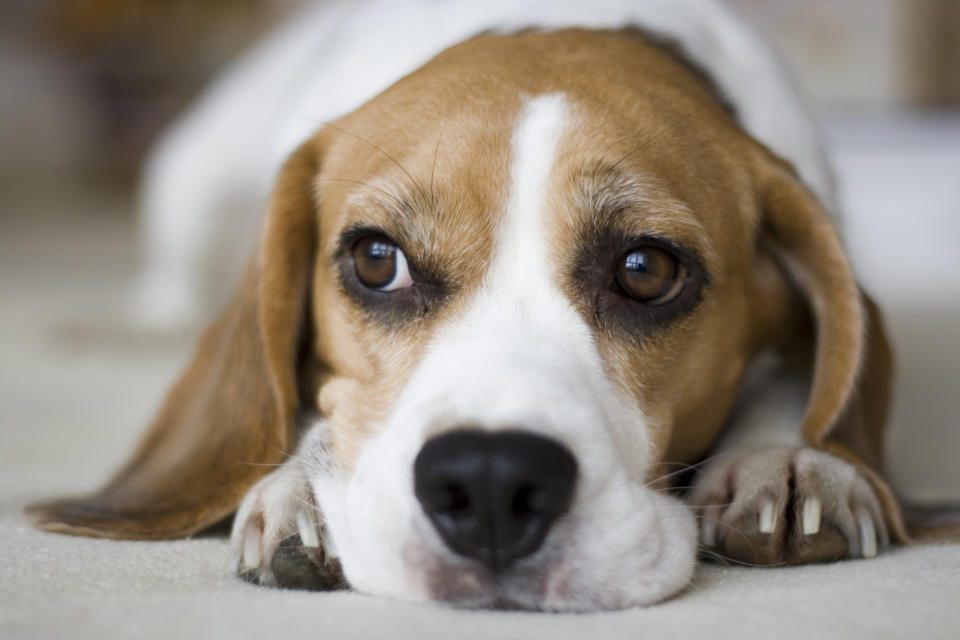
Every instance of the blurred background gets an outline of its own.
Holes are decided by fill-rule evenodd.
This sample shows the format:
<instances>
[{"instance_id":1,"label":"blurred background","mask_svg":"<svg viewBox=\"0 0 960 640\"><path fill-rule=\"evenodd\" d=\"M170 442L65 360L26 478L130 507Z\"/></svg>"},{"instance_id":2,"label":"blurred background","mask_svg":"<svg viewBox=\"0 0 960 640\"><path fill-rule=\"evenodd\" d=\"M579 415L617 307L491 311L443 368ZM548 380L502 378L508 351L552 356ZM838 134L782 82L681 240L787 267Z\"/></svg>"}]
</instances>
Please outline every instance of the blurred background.
<instances>
[{"instance_id":1,"label":"blurred background","mask_svg":"<svg viewBox=\"0 0 960 640\"><path fill-rule=\"evenodd\" d=\"M0 4L0 432L7 479L21 495L46 493L44 468L34 460L79 467L74 477L84 488L98 482L136 438L189 351L191 336L140 336L120 320L138 260L136 185L141 163L152 142L213 76L258 38L306 2L302 0L3 0ZM843 230L862 281L881 300L893 333L900 368L894 417L892 471L901 486L917 497L960 497L960 479L954 462L960 443L960 227L960 0L725 0L775 44L821 120L838 173L847 220ZM101 443L101 458L78 463L73 452L91 438Z\"/></svg>"},{"instance_id":2,"label":"blurred background","mask_svg":"<svg viewBox=\"0 0 960 640\"><path fill-rule=\"evenodd\" d=\"M99 182L130 183L150 142L219 70L277 22L307 2L298 0L6 0L0 4L0 133L4 142L0 155L0 178L5 182L57 171ZM821 110L869 110L948 109L960 104L960 2L953 0L804 0L725 0L778 47L802 87Z\"/></svg>"}]
</instances>

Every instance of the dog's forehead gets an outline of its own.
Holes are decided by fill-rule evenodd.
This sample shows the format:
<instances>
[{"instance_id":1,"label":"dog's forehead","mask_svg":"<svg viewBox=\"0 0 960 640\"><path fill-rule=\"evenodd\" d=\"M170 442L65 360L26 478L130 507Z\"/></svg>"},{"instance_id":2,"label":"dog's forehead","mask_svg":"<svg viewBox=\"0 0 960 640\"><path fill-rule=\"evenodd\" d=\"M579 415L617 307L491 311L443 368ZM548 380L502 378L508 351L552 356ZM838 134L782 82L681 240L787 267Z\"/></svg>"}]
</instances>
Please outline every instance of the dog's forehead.
<instances>
[{"instance_id":1,"label":"dog's forehead","mask_svg":"<svg viewBox=\"0 0 960 640\"><path fill-rule=\"evenodd\" d=\"M746 172L736 153L739 141L727 114L699 84L670 79L619 61L648 54L667 66L671 59L628 38L622 44L631 51L608 51L598 58L593 47L567 61L555 42L548 61L532 45L523 51L512 50L528 35L471 45L473 55L441 57L322 132L322 154L317 181L321 253L314 282L314 306L318 324L318 344L337 375L369 381L325 393L320 403L327 412L340 406L343 424L373 424L385 417L413 371L447 327L460 327L469 334L502 320L500 311L535 310L535 316L566 318L559 340L589 344L594 323L589 291L577 290L577 270L592 254L583 250L593 236L606 234L619 240L657 236L695 254L720 292L736 262L748 261L751 240ZM430 312L400 323L380 323L342 289L339 256L350 229L375 229L394 240L417 271L444 280L450 294ZM596 334L607 375L625 388L658 387L645 377L635 385L629 374L660 368L644 366L668 356L665 350L692 351L674 341L659 339L646 349ZM356 453L361 441L356 428L344 429L344 449ZM595 267L611 270L617 257L603 253ZM544 340L543 332L524 332L531 340ZM375 407L365 399L373 395L384 400ZM520 336L518 327L504 331Z\"/></svg>"},{"instance_id":2,"label":"dog's forehead","mask_svg":"<svg viewBox=\"0 0 960 640\"><path fill-rule=\"evenodd\" d=\"M493 250L495 234L505 214L513 180L516 134L531 101L542 95L562 94L565 106L550 174L550 212L540 220L558 230L553 240L569 245L593 224L617 224L626 233L658 233L694 247L711 266L736 247L716 246L742 242L750 211L748 179L738 157L739 131L714 96L683 75L687 71L659 50L627 36L621 44L627 51L586 49L570 61L553 42L550 61L537 57L538 49L559 38L571 49L590 34L576 32L481 38L453 48L337 124L331 133L320 187L338 215L325 221L328 239L347 226L364 223L384 228L428 262L442 252L446 266L453 260L461 273ZM638 64L623 64L624 55L642 61Z\"/></svg>"}]
</instances>

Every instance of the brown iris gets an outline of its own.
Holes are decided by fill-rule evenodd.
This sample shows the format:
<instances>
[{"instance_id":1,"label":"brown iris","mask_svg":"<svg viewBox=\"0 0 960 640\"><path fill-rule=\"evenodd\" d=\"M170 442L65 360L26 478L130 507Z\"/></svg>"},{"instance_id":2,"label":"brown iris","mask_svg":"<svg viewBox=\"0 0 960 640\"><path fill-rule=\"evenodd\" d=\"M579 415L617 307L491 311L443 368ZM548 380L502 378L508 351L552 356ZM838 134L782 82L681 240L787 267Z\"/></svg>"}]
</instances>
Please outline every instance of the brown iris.
<instances>
[{"instance_id":1,"label":"brown iris","mask_svg":"<svg viewBox=\"0 0 960 640\"><path fill-rule=\"evenodd\" d=\"M399 250L397 246L389 240L381 236L367 236L357 241L354 245L352 251L353 259L357 276L361 283L367 287L377 289L385 287L392 283L397 273L397 254Z\"/></svg>"},{"instance_id":2,"label":"brown iris","mask_svg":"<svg viewBox=\"0 0 960 640\"><path fill-rule=\"evenodd\" d=\"M619 284L630 298L649 305L665 304L675 298L683 288L687 277L686 267L671 253L658 247L648 246L633 249L619 260L617 266L616 277Z\"/></svg>"}]
</instances>

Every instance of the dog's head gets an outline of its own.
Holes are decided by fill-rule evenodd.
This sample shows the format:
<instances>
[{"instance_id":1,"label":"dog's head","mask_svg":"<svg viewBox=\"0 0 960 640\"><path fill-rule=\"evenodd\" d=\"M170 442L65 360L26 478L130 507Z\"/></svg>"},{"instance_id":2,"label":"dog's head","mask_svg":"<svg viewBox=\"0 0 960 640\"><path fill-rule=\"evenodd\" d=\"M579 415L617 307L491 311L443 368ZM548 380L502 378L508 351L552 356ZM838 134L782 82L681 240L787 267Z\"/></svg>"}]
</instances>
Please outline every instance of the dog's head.
<instances>
[{"instance_id":1,"label":"dog's head","mask_svg":"<svg viewBox=\"0 0 960 640\"><path fill-rule=\"evenodd\" d=\"M746 135L703 78L663 50L630 33L563 32L481 37L453 48L303 144L282 168L265 223L259 254L232 305L203 338L196 359L173 391L139 453L105 490L90 500L55 504L37 516L50 529L116 537L164 537L194 532L229 514L253 482L295 449L297 411L314 409L320 414L297 449L349 583L367 592L477 606L506 601L532 608L573 609L612 608L656 601L680 589L691 576L696 546L694 518L664 487L665 462L692 462L703 456L722 426L752 357L792 336L808 310L817 327L813 384L803 429L816 442L834 425L853 386L863 349L862 304L838 239L826 215L788 166Z\"/></svg>"}]
</instances>

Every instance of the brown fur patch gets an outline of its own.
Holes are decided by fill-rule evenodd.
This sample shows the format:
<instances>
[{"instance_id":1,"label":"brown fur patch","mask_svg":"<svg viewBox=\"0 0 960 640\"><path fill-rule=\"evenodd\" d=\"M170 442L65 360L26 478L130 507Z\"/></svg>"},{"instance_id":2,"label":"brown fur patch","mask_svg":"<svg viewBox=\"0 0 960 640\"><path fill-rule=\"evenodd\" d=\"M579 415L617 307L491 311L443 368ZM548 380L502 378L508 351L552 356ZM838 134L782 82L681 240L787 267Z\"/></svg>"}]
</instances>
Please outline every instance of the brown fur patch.
<instances>
[{"instance_id":1,"label":"brown fur patch","mask_svg":"<svg viewBox=\"0 0 960 640\"><path fill-rule=\"evenodd\" d=\"M349 471L368 437L386 418L438 325L457 319L481 284L496 241L509 185L512 129L525 98L561 91L573 107L575 126L561 142L548 213L550 254L557 257L556 280L592 328L609 377L649 417L656 460L694 461L703 455L723 425L747 364L760 349L789 344L809 303L816 325L815 381L804 431L811 445L873 457L884 411L852 408L851 399L864 354L862 305L834 229L815 201L785 165L742 132L712 90L683 63L635 34L573 30L475 38L450 49L305 144L283 169L272 203L258 264L234 303L202 340L194 363L174 389L146 440L125 469L102 491L91 498L34 508L35 522L51 530L116 537L167 537L194 532L233 510L246 489L294 445L293 418L300 397L318 406L329 420L333 456ZM703 271L696 300L669 320L629 329L602 321L595 302L573 278L586 236L658 237L695 256ZM371 312L343 285L342 234L356 227L377 228L397 242L413 264L443 283L448 294L429 311L397 320ZM832 432L843 411L861 417L836 433ZM870 386L884 396L886 370ZM311 360L299 369L298 356Z\"/></svg>"}]
</instances>

